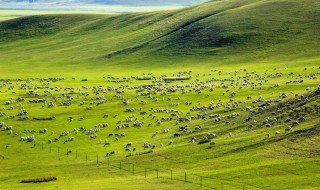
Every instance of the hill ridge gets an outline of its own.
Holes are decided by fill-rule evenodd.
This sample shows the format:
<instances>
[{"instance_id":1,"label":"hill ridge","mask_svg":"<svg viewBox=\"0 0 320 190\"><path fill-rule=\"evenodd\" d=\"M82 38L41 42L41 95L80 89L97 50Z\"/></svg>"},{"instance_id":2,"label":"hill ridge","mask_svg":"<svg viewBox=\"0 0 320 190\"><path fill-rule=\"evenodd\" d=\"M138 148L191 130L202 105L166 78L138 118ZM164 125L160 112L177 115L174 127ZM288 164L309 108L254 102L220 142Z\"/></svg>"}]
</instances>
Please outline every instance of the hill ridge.
<instances>
[{"instance_id":1,"label":"hill ridge","mask_svg":"<svg viewBox=\"0 0 320 190\"><path fill-rule=\"evenodd\" d=\"M316 25L320 22L318 17L314 17L319 6L314 6L315 0L310 0L303 2L297 0L291 1L283 1L275 0L271 1L253 0L240 1L236 0L228 1L213 1L195 6L177 10L117 15L57 15L33 16L6 21L0 23L0 31L1 54L10 57L14 53L9 50L19 43L17 50L35 55L38 61L43 63L50 57L55 57L52 61L58 64L64 61L66 65L75 64L83 64L89 61L102 65L113 63L128 63L141 62L153 62L152 56L156 56L159 61L156 65L162 65L160 62L191 62L201 60L205 63L227 61L251 62L256 60L267 61L271 58L279 60L291 60L301 57L316 60L320 51L316 34ZM18 62L30 59L30 57L14 59ZM300 50L301 43L305 45L305 51ZM82 57L77 57L78 53L82 51ZM291 9L287 9L290 3Z\"/></svg>"}]
</instances>

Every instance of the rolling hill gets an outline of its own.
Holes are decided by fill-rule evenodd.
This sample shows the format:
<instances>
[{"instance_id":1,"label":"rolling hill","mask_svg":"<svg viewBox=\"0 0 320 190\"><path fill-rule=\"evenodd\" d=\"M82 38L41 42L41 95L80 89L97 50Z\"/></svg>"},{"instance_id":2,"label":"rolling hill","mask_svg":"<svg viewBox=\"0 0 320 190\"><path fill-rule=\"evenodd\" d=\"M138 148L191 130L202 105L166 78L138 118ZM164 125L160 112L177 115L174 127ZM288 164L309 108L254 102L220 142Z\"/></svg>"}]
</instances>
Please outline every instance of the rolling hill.
<instances>
[{"instance_id":1,"label":"rolling hill","mask_svg":"<svg viewBox=\"0 0 320 190\"><path fill-rule=\"evenodd\" d=\"M90 4L114 5L138 6L164 6L173 5L188 6L197 4L202 3L209 0L58 0L54 1L44 0L1 0L0 3L23 3L27 2L34 3L40 3L61 4L65 4L69 5L76 4L76 5L83 4L85 5Z\"/></svg>"},{"instance_id":2,"label":"rolling hill","mask_svg":"<svg viewBox=\"0 0 320 190\"><path fill-rule=\"evenodd\" d=\"M317 0L215 0L184 9L115 15L91 14L54 14L24 17L0 22L0 142L0 187L4 189L183 189L247 189L251 190L296 189L319 189L320 123L319 119L320 101L320 48L319 44L320 4ZM45 179L58 179L47 183L24 184L20 181L38 182Z\"/></svg>"},{"instance_id":3,"label":"rolling hill","mask_svg":"<svg viewBox=\"0 0 320 190\"><path fill-rule=\"evenodd\" d=\"M36 60L38 68L45 68L48 61L58 67L62 65L84 64L90 62L95 64L91 65L99 69L99 65L107 66L117 63L134 66L132 63L140 62L143 66L156 65L163 66L163 62L168 62L168 65L180 62L240 62L279 60L289 61L293 59L304 59L317 60L319 53L317 26L319 22L319 3L313 0L303 1L262 1L252 0L236 1L218 1L210 2L197 6L174 11L128 14L118 16L106 15L58 15L34 16L2 22L0 25L1 61L10 60L19 67L27 69L27 63L34 64ZM0 67L7 67L3 63ZM300 50L303 44L304 49Z\"/></svg>"}]
</instances>

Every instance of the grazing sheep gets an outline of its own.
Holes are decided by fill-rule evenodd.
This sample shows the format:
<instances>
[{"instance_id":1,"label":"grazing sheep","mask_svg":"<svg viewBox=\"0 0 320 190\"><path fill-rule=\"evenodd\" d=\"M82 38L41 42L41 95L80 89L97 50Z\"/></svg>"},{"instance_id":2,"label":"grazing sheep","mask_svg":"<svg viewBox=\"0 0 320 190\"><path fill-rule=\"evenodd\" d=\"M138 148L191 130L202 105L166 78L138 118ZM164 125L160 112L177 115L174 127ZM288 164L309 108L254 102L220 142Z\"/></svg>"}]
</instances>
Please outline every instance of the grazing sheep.
<instances>
[{"instance_id":1,"label":"grazing sheep","mask_svg":"<svg viewBox=\"0 0 320 190\"><path fill-rule=\"evenodd\" d=\"M281 132L277 131L276 130L275 135L279 135L280 133Z\"/></svg>"},{"instance_id":2,"label":"grazing sheep","mask_svg":"<svg viewBox=\"0 0 320 190\"><path fill-rule=\"evenodd\" d=\"M196 126L195 129L197 131L201 130L203 128L200 126Z\"/></svg>"},{"instance_id":3,"label":"grazing sheep","mask_svg":"<svg viewBox=\"0 0 320 190\"><path fill-rule=\"evenodd\" d=\"M267 137L270 138L271 134L270 136L270 133L267 133Z\"/></svg>"},{"instance_id":4,"label":"grazing sheep","mask_svg":"<svg viewBox=\"0 0 320 190\"><path fill-rule=\"evenodd\" d=\"M285 130L285 131L289 131L293 128L291 126L287 126Z\"/></svg>"},{"instance_id":5,"label":"grazing sheep","mask_svg":"<svg viewBox=\"0 0 320 190\"><path fill-rule=\"evenodd\" d=\"M149 147L149 143L148 142L144 142L143 148L144 146L144 148L148 148Z\"/></svg>"},{"instance_id":6,"label":"grazing sheep","mask_svg":"<svg viewBox=\"0 0 320 190\"><path fill-rule=\"evenodd\" d=\"M125 147L126 148L130 147L132 144L131 142L130 142L126 144Z\"/></svg>"},{"instance_id":7,"label":"grazing sheep","mask_svg":"<svg viewBox=\"0 0 320 190\"><path fill-rule=\"evenodd\" d=\"M230 136L228 137L230 137L234 136L233 135L230 131L228 135Z\"/></svg>"},{"instance_id":8,"label":"grazing sheep","mask_svg":"<svg viewBox=\"0 0 320 190\"><path fill-rule=\"evenodd\" d=\"M13 129L13 126L5 126L4 130L7 130L8 131Z\"/></svg>"},{"instance_id":9,"label":"grazing sheep","mask_svg":"<svg viewBox=\"0 0 320 190\"><path fill-rule=\"evenodd\" d=\"M284 121L286 123L293 121L289 118Z\"/></svg>"},{"instance_id":10,"label":"grazing sheep","mask_svg":"<svg viewBox=\"0 0 320 190\"><path fill-rule=\"evenodd\" d=\"M67 150L67 155L71 154L72 152L72 150Z\"/></svg>"},{"instance_id":11,"label":"grazing sheep","mask_svg":"<svg viewBox=\"0 0 320 190\"><path fill-rule=\"evenodd\" d=\"M307 120L305 118L301 116L301 117L298 118L299 123L300 122L303 122Z\"/></svg>"},{"instance_id":12,"label":"grazing sheep","mask_svg":"<svg viewBox=\"0 0 320 190\"><path fill-rule=\"evenodd\" d=\"M42 129L39 130L39 133L45 134L47 131L47 129L45 127L42 131Z\"/></svg>"},{"instance_id":13,"label":"grazing sheep","mask_svg":"<svg viewBox=\"0 0 320 190\"><path fill-rule=\"evenodd\" d=\"M90 135L90 138L93 139L97 138L98 135L96 134L94 135Z\"/></svg>"},{"instance_id":14,"label":"grazing sheep","mask_svg":"<svg viewBox=\"0 0 320 190\"><path fill-rule=\"evenodd\" d=\"M31 142L35 141L35 140L34 136L27 136L27 142Z\"/></svg>"},{"instance_id":15,"label":"grazing sheep","mask_svg":"<svg viewBox=\"0 0 320 190\"><path fill-rule=\"evenodd\" d=\"M111 142L106 141L105 140L104 147L111 144L109 143Z\"/></svg>"},{"instance_id":16,"label":"grazing sheep","mask_svg":"<svg viewBox=\"0 0 320 190\"><path fill-rule=\"evenodd\" d=\"M208 138L212 139L213 138L217 138L217 135L213 133L207 133Z\"/></svg>"}]
</instances>

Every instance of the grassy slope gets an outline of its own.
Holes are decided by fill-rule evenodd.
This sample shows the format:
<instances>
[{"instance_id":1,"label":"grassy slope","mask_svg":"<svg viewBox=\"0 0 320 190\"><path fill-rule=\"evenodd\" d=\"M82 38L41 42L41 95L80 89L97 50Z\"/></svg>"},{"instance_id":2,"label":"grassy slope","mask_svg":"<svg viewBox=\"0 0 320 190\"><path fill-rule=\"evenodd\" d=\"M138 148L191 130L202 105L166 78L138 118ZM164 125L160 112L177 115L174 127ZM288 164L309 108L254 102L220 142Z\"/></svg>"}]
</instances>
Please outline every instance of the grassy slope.
<instances>
[{"instance_id":1,"label":"grassy slope","mask_svg":"<svg viewBox=\"0 0 320 190\"><path fill-rule=\"evenodd\" d=\"M181 10L160 12L132 14L118 16L88 15L54 15L29 17L0 23L0 70L1 78L45 77L56 76L66 77L66 81L50 84L59 87L80 87L84 85L95 86L101 85L116 86L121 84L107 82L101 77L110 74L118 76L140 75L144 72L152 72L157 76L164 73L170 75L182 70L194 70L192 83L196 81L196 73L201 73L199 79L203 81L209 79L209 72L216 78L229 78L234 71L246 68L259 74L280 72L284 75L279 78L268 78L262 89L246 87L238 92L235 101L244 100L249 93L255 99L261 95L266 99L276 98L280 92L303 94L307 87L317 87L319 79L313 80L305 78L305 83L285 85L289 72L300 73L305 76L318 72L319 62L319 40L316 34L319 21L319 4L315 1L246 1L217 1ZM166 146L148 155L125 157L126 153L122 149L125 142L133 142L138 148L138 152L143 151L140 145L147 140L157 144L161 142L167 143L173 133L160 135L153 140L148 138L157 130L161 131L163 127L176 131L174 122L165 123L161 128L156 127L144 128L142 132L134 128L128 129L126 139L117 142L112 139L112 147L105 148L98 144L98 140L89 140L87 135L78 135L75 142L64 145L60 142L53 145L54 153L48 153L47 139L52 137L48 135L36 135L40 142L45 142L46 151L41 151L40 147L33 149L30 144L21 143L1 130L1 153L4 159L0 161L1 167L0 174L1 184L5 189L16 188L32 188L36 189L51 188L88 188L101 189L114 185L115 189L131 189L133 179L138 189L150 189L150 186L160 188L194 189L200 186L186 186L182 183L174 182L170 186L166 180L144 181L142 176L133 177L126 181L121 173L105 170L105 166L95 167L95 154L103 155L114 148L118 153L111 159L134 163L140 166L159 168L166 171L173 169L183 175L184 171L195 174L211 176L218 180L213 185L218 186L221 182L230 183L239 189L243 184L250 189L317 189L319 178L319 122L316 111L308 113L304 111L315 105L319 105L319 95L310 95L310 103L304 105L294 102L292 106L283 109L289 114L293 109L301 109L300 115L307 116L307 121L294 128L293 132L269 139L264 138L267 131L273 134L276 129L284 133L285 123L276 124L270 128L264 128L262 122L278 105L274 105L268 110L253 116L258 122L257 127L252 130L247 129L248 123L243 123L247 113L235 120L236 125L227 126L222 122L216 124L210 120L206 121L196 120L189 126L200 124L205 128L197 137L213 131L219 135L215 148L208 149L208 145L192 145L188 142L192 135L187 135L174 140L174 148ZM41 109L39 105L23 104L30 113L28 117L57 115L58 119L54 123L30 121L26 123L13 120L5 121L21 131L25 126L37 129L45 127L58 133L66 128L70 131L83 125L89 127L104 121L101 117L105 113L123 113L124 107L119 100L110 101L107 105L96 107L92 112L78 106L83 97L69 107L56 107L52 109ZM193 92L182 95L178 93L170 94L175 103L180 96L182 103L188 100L205 104L222 99L223 103L229 102L229 96L221 95L226 89L216 88L213 93L206 91L199 95ZM52 183L26 186L16 183L21 179L45 176L47 172L62 179ZM75 162L74 155L68 159L64 154L59 161L56 153L57 147L75 149L79 151L79 160ZM144 109L168 107L171 102L165 100L145 105ZM106 121L113 126L98 134L103 138L113 131L118 119L111 118ZM132 106L138 110L141 106L135 99L133 91L126 91L124 96L129 97ZM1 91L1 102L5 102L12 97L12 90L7 90L5 86ZM83 123L79 122L68 123L67 119L71 114L75 118L82 116L86 118ZM15 115L19 105L15 105L14 109L10 111L9 106L3 106L9 115ZM190 107L182 105L178 109L187 113ZM149 82L133 81L127 85L144 84ZM89 154L90 163L84 161L84 152ZM25 91L17 90L17 96L25 96ZM227 138L228 131L234 132L234 138ZM222 108L212 112L225 115ZM80 82L80 78L89 78L89 83ZM43 84L35 80L31 86L39 86ZM223 71L221 76L211 70L215 69ZM276 83L280 83L280 88L270 88ZM108 93L107 97L112 100L114 93ZM79 174L79 169L87 171L84 175ZM128 114L120 114L120 119L124 119ZM287 101L297 99L290 95ZM270 117L286 117L279 114ZM240 112L239 108L231 112ZM34 157L40 157L41 163ZM90 186L97 183L102 186ZM72 75L77 80L70 80ZM9 149L4 148L9 142ZM150 101L146 96L143 100ZM95 97L92 93L89 98Z\"/></svg>"},{"instance_id":2,"label":"grassy slope","mask_svg":"<svg viewBox=\"0 0 320 190\"><path fill-rule=\"evenodd\" d=\"M316 27L319 23L319 5L314 1L265 1L247 0L245 1L220 1L206 3L198 6L175 11L148 13L130 14L118 16L85 15L63 16L56 15L40 17L32 17L4 22L1 25L1 62L9 61L19 67L28 70L28 65L37 65L39 70L46 70L46 65L50 64L57 68L51 70L65 70L62 64L70 68L75 64L98 70L103 66L107 69L124 66L134 70L137 67L146 67L145 69L159 68L170 65L184 64L192 66L195 61L209 64L213 62L218 63L249 63L253 61L258 62L290 62L294 60L318 60L319 48ZM1 65L3 71L7 70L12 74L12 68ZM19 27L21 22L29 27ZM304 50L299 49L303 44ZM21 38L26 40L12 40ZM35 34L36 38L32 38Z\"/></svg>"}]
</instances>

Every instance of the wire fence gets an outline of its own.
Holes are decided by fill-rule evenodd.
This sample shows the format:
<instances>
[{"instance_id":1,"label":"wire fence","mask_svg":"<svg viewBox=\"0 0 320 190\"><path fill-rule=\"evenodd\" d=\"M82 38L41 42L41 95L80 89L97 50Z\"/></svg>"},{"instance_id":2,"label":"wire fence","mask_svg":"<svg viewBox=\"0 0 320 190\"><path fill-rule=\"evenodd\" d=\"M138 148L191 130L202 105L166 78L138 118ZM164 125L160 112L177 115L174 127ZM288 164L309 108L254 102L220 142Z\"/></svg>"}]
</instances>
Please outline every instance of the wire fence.
<instances>
[{"instance_id":1,"label":"wire fence","mask_svg":"<svg viewBox=\"0 0 320 190\"><path fill-rule=\"evenodd\" d=\"M238 186L229 182L220 182L223 180L207 176L197 174L193 174L190 172L183 172L180 170L147 167L132 163L117 160L113 160L105 155L101 155L97 154L95 155L76 151L72 151L68 149L64 149L59 147L55 147L44 145L43 143L39 146L34 145L34 148L43 151L47 151L50 153L57 154L59 160L64 159L74 159L80 161L86 161L91 162L94 164L100 165L104 164L110 170L117 170L128 173L130 175L144 176L147 179L154 179L159 178L174 181L179 181L182 183L189 183L197 185L201 188L205 189L224 190L241 190L249 189L244 186Z\"/></svg>"}]
</instances>

